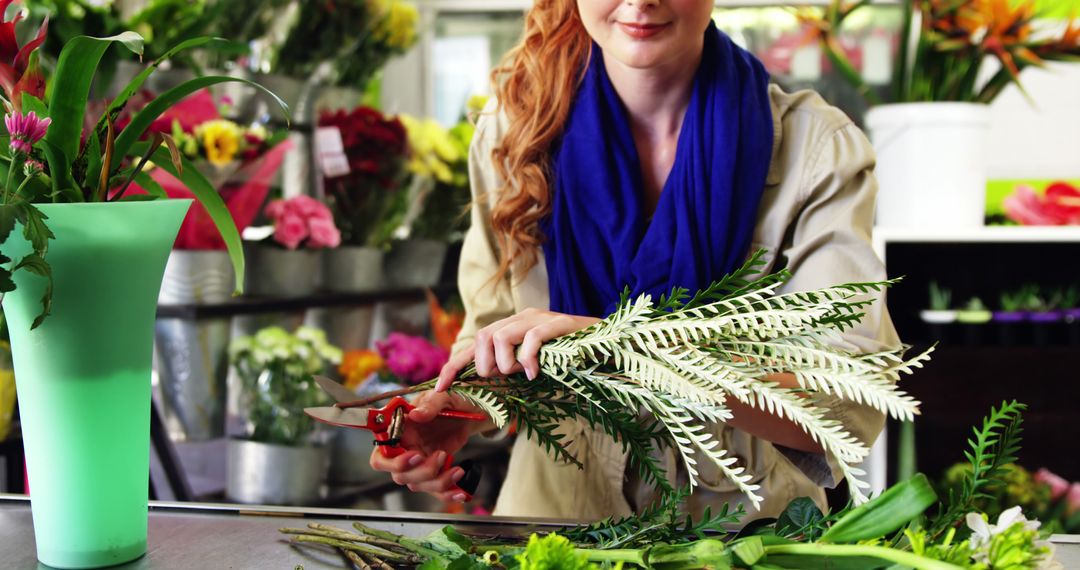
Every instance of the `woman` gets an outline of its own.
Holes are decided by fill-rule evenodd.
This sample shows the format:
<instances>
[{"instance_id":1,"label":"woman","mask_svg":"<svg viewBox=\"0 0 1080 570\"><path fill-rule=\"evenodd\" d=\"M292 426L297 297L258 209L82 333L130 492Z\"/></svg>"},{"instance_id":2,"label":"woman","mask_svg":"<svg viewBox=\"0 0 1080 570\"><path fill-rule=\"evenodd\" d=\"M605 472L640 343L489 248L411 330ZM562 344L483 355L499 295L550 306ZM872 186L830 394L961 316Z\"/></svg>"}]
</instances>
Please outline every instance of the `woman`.
<instances>
[{"instance_id":1,"label":"woman","mask_svg":"<svg viewBox=\"0 0 1080 570\"><path fill-rule=\"evenodd\" d=\"M769 271L785 267L793 274L784 291L812 289L844 282L882 280L885 272L869 243L874 205L873 152L863 134L841 113L808 91L789 95L771 85L760 63L717 31L711 20L713 0L538 0L527 16L523 40L496 73L496 100L480 120L469 159L474 196L472 224L463 247L459 283L468 316L451 360L442 371L438 390L445 390L461 367L474 360L481 376L538 372L537 352L543 341L587 327L611 311L624 287L657 295L677 285L695 291L740 265L752 250L768 248ZM642 509L654 493L626 470L626 459L612 439L575 422L563 426L585 468L557 463L532 442L518 437L496 509L500 515L595 519ZM733 406L734 420L712 428L722 444L748 466L765 499L755 516L775 516L793 497L810 496L824 507L823 486L836 485L837 475L818 445L792 423L744 406ZM439 409L465 406L440 391L425 393L411 416L405 443L412 451L392 460L375 453L371 465L413 490L456 501L468 498L456 485L461 469L440 470L444 460L484 427L434 418ZM878 350L900 344L880 299L846 338L864 350ZM690 513L725 502L748 502L707 462L701 462L700 486L688 500ZM883 425L883 416L867 408L834 400L820 403L855 436L872 443ZM683 484L686 475L669 451L664 458L670 475ZM789 387L797 384L790 374L768 378Z\"/></svg>"}]
</instances>

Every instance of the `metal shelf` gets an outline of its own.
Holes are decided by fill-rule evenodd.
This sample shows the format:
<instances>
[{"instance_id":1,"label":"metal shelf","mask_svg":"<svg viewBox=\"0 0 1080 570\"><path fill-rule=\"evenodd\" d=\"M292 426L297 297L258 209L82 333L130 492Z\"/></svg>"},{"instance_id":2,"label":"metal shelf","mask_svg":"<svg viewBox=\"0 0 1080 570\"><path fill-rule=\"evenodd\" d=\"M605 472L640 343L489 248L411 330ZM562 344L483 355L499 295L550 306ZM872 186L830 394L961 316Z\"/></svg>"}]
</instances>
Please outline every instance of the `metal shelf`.
<instances>
[{"instance_id":1,"label":"metal shelf","mask_svg":"<svg viewBox=\"0 0 1080 570\"><path fill-rule=\"evenodd\" d=\"M362 293L341 293L319 292L311 296L287 298L244 296L232 300L226 303L197 305L193 304L159 305L157 311L157 318L198 319L229 317L239 315L260 314L298 311L310 308L341 307L369 305L382 302L423 300L425 288L411 288L409 289L391 289ZM455 284L444 284L431 288L436 294L457 289Z\"/></svg>"}]
</instances>

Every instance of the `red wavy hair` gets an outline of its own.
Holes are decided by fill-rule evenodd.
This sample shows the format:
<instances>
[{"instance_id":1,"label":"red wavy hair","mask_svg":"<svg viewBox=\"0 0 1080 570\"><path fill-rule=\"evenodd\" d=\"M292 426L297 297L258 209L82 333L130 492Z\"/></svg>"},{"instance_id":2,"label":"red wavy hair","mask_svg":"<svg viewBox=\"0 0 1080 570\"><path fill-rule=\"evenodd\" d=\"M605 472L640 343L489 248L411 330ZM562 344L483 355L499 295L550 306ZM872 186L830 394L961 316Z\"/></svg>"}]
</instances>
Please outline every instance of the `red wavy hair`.
<instances>
[{"instance_id":1,"label":"red wavy hair","mask_svg":"<svg viewBox=\"0 0 1080 570\"><path fill-rule=\"evenodd\" d=\"M542 238L538 222L550 213L552 178L550 163L553 142L561 135L590 55L592 41L580 19L575 0L537 0L526 15L522 39L504 58L492 74L495 94L501 109L509 118L509 127L491 154L496 170L505 184L491 213L491 223L499 248L500 265L494 279L503 279L513 267L523 274L537 264Z\"/></svg>"}]
</instances>

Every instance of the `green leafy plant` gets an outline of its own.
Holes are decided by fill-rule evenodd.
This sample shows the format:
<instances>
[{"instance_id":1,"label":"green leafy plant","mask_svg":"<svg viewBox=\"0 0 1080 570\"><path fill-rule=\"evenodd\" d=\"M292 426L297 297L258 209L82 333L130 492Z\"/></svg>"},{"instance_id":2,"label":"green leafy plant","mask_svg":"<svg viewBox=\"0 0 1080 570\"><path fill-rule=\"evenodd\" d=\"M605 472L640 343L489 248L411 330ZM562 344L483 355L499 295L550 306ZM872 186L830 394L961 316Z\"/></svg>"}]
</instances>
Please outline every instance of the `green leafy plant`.
<instances>
[{"instance_id":1,"label":"green leafy plant","mask_svg":"<svg viewBox=\"0 0 1080 570\"><path fill-rule=\"evenodd\" d=\"M1038 293L1038 286L1033 284L1026 284L1015 290L1002 292L999 299L1002 310L1013 312L1025 310L1030 303L1030 299L1037 297Z\"/></svg>"},{"instance_id":2,"label":"green leafy plant","mask_svg":"<svg viewBox=\"0 0 1080 570\"><path fill-rule=\"evenodd\" d=\"M324 373L330 365L341 363L341 350L328 343L324 332L310 327L300 327L293 335L278 326L260 329L255 335L235 338L229 346L230 361L237 374L243 389L242 399L246 410L247 438L253 441L295 446L305 442L316 426L302 412L303 408L322 405L327 397L310 376Z\"/></svg>"},{"instance_id":3,"label":"green leafy plant","mask_svg":"<svg viewBox=\"0 0 1080 570\"><path fill-rule=\"evenodd\" d=\"M950 491L942 511L935 519L935 523L929 526L930 536L936 538L955 525L969 512L975 510L976 500L992 498L986 488L992 484L1001 485L1007 470L1005 466L1016 461L1020 445L1022 429L1022 414L1027 405L1013 401L1002 403L1000 407L991 409L988 417L984 418L981 427L973 428L973 438L968 440L969 450L964 453L971 469L963 477L959 490Z\"/></svg>"},{"instance_id":4,"label":"green leafy plant","mask_svg":"<svg viewBox=\"0 0 1080 570\"><path fill-rule=\"evenodd\" d=\"M948 508L927 513L939 498L925 476L919 474L892 487L863 505L851 505L834 513L822 514L808 497L793 500L777 519L760 519L750 523L734 536L723 527L737 523L742 511L727 512L716 518L707 513L700 521L681 514L680 507L689 489L681 489L639 514L517 538L510 536L468 536L449 526L421 538L406 537L354 523L355 532L315 523L305 528L283 528L279 531L292 536L292 544L336 548L361 568L378 568L384 562L401 568L482 570L487 569L608 568L670 570L725 569L784 570L791 569L892 570L902 568L921 570L1035 570L1048 564L1051 551L1040 539L1039 523L1025 519L1018 507L1002 512L993 525L984 513L966 511L968 498L984 491L1019 445L1021 403L1007 402L990 412L970 444L969 463L979 471L960 494L950 495ZM958 526L962 517L967 527Z\"/></svg>"},{"instance_id":5,"label":"green leafy plant","mask_svg":"<svg viewBox=\"0 0 1080 570\"><path fill-rule=\"evenodd\" d=\"M330 73L328 79L336 84L363 88L392 55L403 53L416 42L416 26L419 15L414 5L398 0L341 0L330 3L320 0L294 0L287 3L275 2L259 7L256 13L270 13L274 20L260 40L269 56L268 67L270 71L296 77L308 78L321 71L320 67L327 65ZM249 13L238 13L241 21L253 17Z\"/></svg>"},{"instance_id":6,"label":"green leafy plant","mask_svg":"<svg viewBox=\"0 0 1080 570\"><path fill-rule=\"evenodd\" d=\"M950 289L940 286L936 281L932 281L929 285L930 310L943 311L950 310L951 306L952 293Z\"/></svg>"},{"instance_id":7,"label":"green leafy plant","mask_svg":"<svg viewBox=\"0 0 1080 570\"><path fill-rule=\"evenodd\" d=\"M840 333L858 322L874 295L892 282L846 284L813 291L779 292L789 274L783 271L760 277L764 251L758 251L739 269L692 297L680 288L654 302L647 294L630 300L628 292L616 312L587 329L553 340L539 349L540 375L531 380L522 373L494 379L478 377L474 367L465 368L450 390L479 406L500 426L512 420L557 459L580 465L572 446L554 431L562 421L579 419L612 436L628 454L630 465L639 471L644 481L668 493L674 492L652 454L658 447L673 447L685 467L692 486L698 481L697 461L710 461L756 505L761 500L751 474L715 440L708 426L729 420L728 398L794 422L835 459L856 503L867 500L857 465L867 454L869 449L815 403L823 396L862 403L900 419L912 419L918 412L918 402L897 388L896 380L926 362L933 348L907 359L904 348L864 354L846 346ZM788 390L767 378L778 373L793 373L800 387ZM430 381L409 390L417 391L433 387Z\"/></svg>"},{"instance_id":8,"label":"green leafy plant","mask_svg":"<svg viewBox=\"0 0 1080 570\"><path fill-rule=\"evenodd\" d=\"M10 273L24 268L49 280L41 313L32 326L39 326L51 308L51 273L47 260L48 240L53 238L44 215L33 205L39 203L72 203L143 199L147 196L124 196L126 188L136 181L154 198L167 198L164 190L142 171L150 159L185 183L209 214L224 239L237 276L237 293L242 292L244 263L239 233L220 195L200 172L181 156L168 136L154 134L143 140L150 125L170 107L191 94L212 85L232 81L243 82L270 95L287 114L286 104L254 82L225 76L207 76L188 81L159 95L135 114L123 129L115 123L121 111L159 65L170 57L189 49L224 41L212 38L194 38L175 46L131 80L90 129L85 129L87 104L93 79L104 54L115 45L141 56L144 38L130 31L106 38L79 36L68 41L61 51L54 73L46 86L29 61L44 35L43 29L36 39L11 55L15 66L5 69L4 94L8 145L0 151L0 180L6 180L0 212L0 245L7 240L17 221L23 226L23 237L33 245L33 253L9 268L0 268L0 293L15 289ZM14 21L3 21L0 27L13 31Z\"/></svg>"},{"instance_id":9,"label":"green leafy plant","mask_svg":"<svg viewBox=\"0 0 1080 570\"><path fill-rule=\"evenodd\" d=\"M1043 33L1034 26L1036 12L1034 0L904 0L901 4L904 17L889 100L894 102L959 101L990 103L1011 83L1023 90L1019 77L1023 68L1044 66L1047 60L1070 61L1080 58L1080 20L1071 19L1062 33ZM845 20L864 7L872 4L872 0L843 1L832 0L822 13L803 11L803 20L810 23L826 55L846 80L858 89L870 104L882 104L885 100L867 84L846 55L838 36ZM982 72L985 60L995 58L1001 67L987 79Z\"/></svg>"}]
</instances>

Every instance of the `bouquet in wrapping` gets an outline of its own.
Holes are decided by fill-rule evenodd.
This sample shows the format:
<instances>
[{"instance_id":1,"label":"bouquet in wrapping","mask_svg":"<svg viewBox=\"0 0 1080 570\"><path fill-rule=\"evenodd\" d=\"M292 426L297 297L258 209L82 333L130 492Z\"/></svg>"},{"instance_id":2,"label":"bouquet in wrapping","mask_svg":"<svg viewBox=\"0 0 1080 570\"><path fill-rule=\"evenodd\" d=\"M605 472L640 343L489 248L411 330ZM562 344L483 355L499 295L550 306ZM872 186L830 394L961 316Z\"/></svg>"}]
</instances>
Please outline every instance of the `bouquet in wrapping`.
<instances>
[{"instance_id":1,"label":"bouquet in wrapping","mask_svg":"<svg viewBox=\"0 0 1080 570\"><path fill-rule=\"evenodd\" d=\"M342 242L347 245L383 247L389 244L391 235L401 222L407 207L407 194L402 187L406 179L407 135L404 126L397 118L385 116L377 109L361 106L350 111L340 110L323 113L319 119L319 127L336 129L340 132L344 154L348 164L348 171L342 175L324 178L324 189L327 203L334 214L335 221L342 234Z\"/></svg>"},{"instance_id":2,"label":"bouquet in wrapping","mask_svg":"<svg viewBox=\"0 0 1080 570\"><path fill-rule=\"evenodd\" d=\"M930 349L908 359L905 348L862 354L844 342L841 333L858 322L874 297L893 281L845 284L812 291L779 292L789 273L783 271L759 277L763 252L759 250L739 269L691 297L680 288L658 299L625 295L618 310L593 326L546 343L539 351L540 375L531 381L523 373L500 378L480 378L472 366L462 371L450 390L486 411L499 426L515 421L518 429L560 460L581 465L572 445L553 430L563 421L580 419L610 435L622 448L644 481L669 494L674 490L652 453L659 447L673 447L686 469L692 486L698 482L697 461L710 461L757 506L761 500L751 475L715 439L706 426L731 419L730 399L792 421L810 435L839 466L855 503L865 502L868 484L858 478L864 473L857 467L870 450L814 402L819 394L864 404L898 419L911 420L918 412L918 402L897 388L897 379L928 360ZM777 373L791 373L798 379L799 389L787 389L763 379ZM413 388L417 391L433 387L434 380Z\"/></svg>"},{"instance_id":3,"label":"bouquet in wrapping","mask_svg":"<svg viewBox=\"0 0 1080 570\"><path fill-rule=\"evenodd\" d=\"M292 144L283 132L269 132L261 123L244 126L222 118L219 108L209 90L202 90L180 102L151 125L150 131L171 135L177 149L213 186L224 201L240 233L255 220L266 199L272 182ZM225 243L216 231L212 217L198 204L193 204L181 226L175 248L190 250L225 250ZM193 195L182 182L164 169L156 168L149 172L150 182L157 183L170 198L189 198Z\"/></svg>"}]
</instances>

